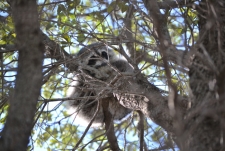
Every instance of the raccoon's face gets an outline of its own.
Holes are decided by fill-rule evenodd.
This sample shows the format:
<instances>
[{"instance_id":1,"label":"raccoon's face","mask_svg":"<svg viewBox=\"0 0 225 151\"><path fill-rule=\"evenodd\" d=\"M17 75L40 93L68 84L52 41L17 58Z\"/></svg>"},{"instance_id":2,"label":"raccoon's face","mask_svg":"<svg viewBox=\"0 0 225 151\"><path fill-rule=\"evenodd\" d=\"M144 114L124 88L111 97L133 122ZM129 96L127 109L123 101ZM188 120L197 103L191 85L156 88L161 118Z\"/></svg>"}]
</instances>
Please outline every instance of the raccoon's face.
<instances>
[{"instance_id":1,"label":"raccoon's face","mask_svg":"<svg viewBox=\"0 0 225 151\"><path fill-rule=\"evenodd\" d=\"M98 68L102 66L104 66L108 63L106 62L109 62L109 58L111 58L112 57L109 52L110 51L112 50L106 50L103 48L101 49L99 49L94 52L96 53L94 53L89 57L87 65L93 67L97 69Z\"/></svg>"},{"instance_id":2,"label":"raccoon's face","mask_svg":"<svg viewBox=\"0 0 225 151\"><path fill-rule=\"evenodd\" d=\"M114 52L106 46L102 44L96 43L98 44L93 44L83 48L79 51L78 56L79 58L80 56L81 67L83 71L91 76L96 78L101 79L107 78L110 71L112 71L112 70L109 65L109 64L115 60L116 60L116 56Z\"/></svg>"}]
</instances>

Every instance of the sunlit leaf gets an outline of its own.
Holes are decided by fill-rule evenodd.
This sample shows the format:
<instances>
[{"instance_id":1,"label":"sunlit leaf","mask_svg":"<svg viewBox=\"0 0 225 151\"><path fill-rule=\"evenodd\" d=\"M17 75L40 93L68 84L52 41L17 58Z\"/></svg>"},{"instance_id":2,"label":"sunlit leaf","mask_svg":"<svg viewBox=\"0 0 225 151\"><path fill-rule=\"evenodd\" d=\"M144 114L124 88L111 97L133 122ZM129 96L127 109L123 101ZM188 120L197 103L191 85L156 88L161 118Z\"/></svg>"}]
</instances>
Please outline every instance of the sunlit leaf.
<instances>
[{"instance_id":1,"label":"sunlit leaf","mask_svg":"<svg viewBox=\"0 0 225 151\"><path fill-rule=\"evenodd\" d=\"M117 4L116 0L115 2L114 0L107 8L107 12L111 13L115 8Z\"/></svg>"}]
</instances>

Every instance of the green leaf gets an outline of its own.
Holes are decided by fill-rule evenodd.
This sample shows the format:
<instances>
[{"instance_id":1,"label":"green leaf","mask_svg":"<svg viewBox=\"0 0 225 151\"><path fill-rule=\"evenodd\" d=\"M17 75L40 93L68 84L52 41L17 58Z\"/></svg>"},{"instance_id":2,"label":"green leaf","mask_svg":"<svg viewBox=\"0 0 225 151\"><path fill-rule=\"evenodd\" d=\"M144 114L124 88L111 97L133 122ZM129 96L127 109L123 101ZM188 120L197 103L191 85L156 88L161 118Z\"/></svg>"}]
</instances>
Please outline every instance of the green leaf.
<instances>
[{"instance_id":1,"label":"green leaf","mask_svg":"<svg viewBox=\"0 0 225 151\"><path fill-rule=\"evenodd\" d=\"M127 3L124 2L120 2L118 5L122 12L123 13L128 10L128 8L129 6L125 4Z\"/></svg>"},{"instance_id":2,"label":"green leaf","mask_svg":"<svg viewBox=\"0 0 225 151\"><path fill-rule=\"evenodd\" d=\"M69 35L68 34L64 34L63 37L69 44L71 41L71 39Z\"/></svg>"},{"instance_id":3,"label":"green leaf","mask_svg":"<svg viewBox=\"0 0 225 151\"><path fill-rule=\"evenodd\" d=\"M105 16L104 15L100 13L96 13L97 17L99 20L103 20Z\"/></svg>"},{"instance_id":4,"label":"green leaf","mask_svg":"<svg viewBox=\"0 0 225 151\"><path fill-rule=\"evenodd\" d=\"M53 24L49 23L48 23L46 27L46 30L48 30L54 26Z\"/></svg>"},{"instance_id":5,"label":"green leaf","mask_svg":"<svg viewBox=\"0 0 225 151\"><path fill-rule=\"evenodd\" d=\"M83 33L79 33L81 34L78 34L77 41L79 42L83 42L86 38L84 34Z\"/></svg>"},{"instance_id":6,"label":"green leaf","mask_svg":"<svg viewBox=\"0 0 225 151\"><path fill-rule=\"evenodd\" d=\"M74 7L78 6L80 4L80 0L74 0Z\"/></svg>"},{"instance_id":7,"label":"green leaf","mask_svg":"<svg viewBox=\"0 0 225 151\"><path fill-rule=\"evenodd\" d=\"M57 13L59 14L61 12L66 12L66 9L64 5L60 4L58 6Z\"/></svg>"},{"instance_id":8,"label":"green leaf","mask_svg":"<svg viewBox=\"0 0 225 151\"><path fill-rule=\"evenodd\" d=\"M116 1L114 1L108 6L107 11L107 12L111 13L115 8L117 4L116 5Z\"/></svg>"},{"instance_id":9,"label":"green leaf","mask_svg":"<svg viewBox=\"0 0 225 151\"><path fill-rule=\"evenodd\" d=\"M0 45L5 45L6 43L6 41L2 40L0 40Z\"/></svg>"}]
</instances>

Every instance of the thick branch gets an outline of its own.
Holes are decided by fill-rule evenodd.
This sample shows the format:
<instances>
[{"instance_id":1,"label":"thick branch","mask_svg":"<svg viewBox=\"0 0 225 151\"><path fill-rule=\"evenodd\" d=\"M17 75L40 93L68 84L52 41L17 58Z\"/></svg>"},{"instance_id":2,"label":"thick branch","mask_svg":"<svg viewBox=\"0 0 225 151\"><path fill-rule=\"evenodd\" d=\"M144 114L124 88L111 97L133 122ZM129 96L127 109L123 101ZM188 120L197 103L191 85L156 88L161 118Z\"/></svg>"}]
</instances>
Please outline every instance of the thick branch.
<instances>
[{"instance_id":1,"label":"thick branch","mask_svg":"<svg viewBox=\"0 0 225 151\"><path fill-rule=\"evenodd\" d=\"M110 97L108 98L102 99L102 104L104 116L104 120L106 133L107 138L110 145L110 148L114 151L120 151L120 149L118 145L117 138L115 135L114 128L113 117L109 110L109 99L113 99L114 98ZM114 101L116 100L112 100Z\"/></svg>"},{"instance_id":2,"label":"thick branch","mask_svg":"<svg viewBox=\"0 0 225 151\"><path fill-rule=\"evenodd\" d=\"M160 9L165 9L176 8L181 7L185 5L186 7L189 3L191 7L191 5L190 0L175 0L177 1L171 0L166 0L162 2L157 2L158 5Z\"/></svg>"},{"instance_id":3,"label":"thick branch","mask_svg":"<svg viewBox=\"0 0 225 151\"><path fill-rule=\"evenodd\" d=\"M126 14L124 22L125 26L125 33L124 33L126 38L130 41L130 43L126 43L126 45L128 49L130 54L131 54L131 58L136 58L135 55L135 53L133 43L132 41L134 40L131 27L132 23L132 19L134 11L134 6L132 5L130 5Z\"/></svg>"},{"instance_id":4,"label":"thick branch","mask_svg":"<svg viewBox=\"0 0 225 151\"><path fill-rule=\"evenodd\" d=\"M115 83L115 84L117 88L119 84L118 90L114 91L115 96L121 104L127 108L129 108L135 110L140 110L146 116L150 118L156 123L161 126L166 130L170 132L174 132L174 127L172 118L170 114L170 111L168 107L168 98L163 96L162 94L163 92L154 85L150 83L149 82L142 74L138 74L136 75L134 74L129 77L130 76L124 76ZM179 97L178 101L176 105L182 108L182 113L179 114L183 115L184 114L187 108L188 104L188 100L182 97Z\"/></svg>"}]
</instances>

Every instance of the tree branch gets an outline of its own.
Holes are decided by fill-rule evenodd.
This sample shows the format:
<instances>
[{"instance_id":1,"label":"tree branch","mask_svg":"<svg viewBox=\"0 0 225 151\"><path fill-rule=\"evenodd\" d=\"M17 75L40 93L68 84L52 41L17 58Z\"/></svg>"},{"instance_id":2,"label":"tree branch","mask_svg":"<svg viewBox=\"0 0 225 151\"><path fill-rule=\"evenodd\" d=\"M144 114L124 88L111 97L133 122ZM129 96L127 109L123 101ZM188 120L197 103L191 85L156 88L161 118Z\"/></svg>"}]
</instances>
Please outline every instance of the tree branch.
<instances>
[{"instance_id":1,"label":"tree branch","mask_svg":"<svg viewBox=\"0 0 225 151\"><path fill-rule=\"evenodd\" d=\"M102 99L102 104L104 116L104 120L106 133L107 138L110 145L111 150L116 151L121 151L118 145L117 138L115 135L114 128L113 116L112 115L109 110L109 103L110 99L115 99L111 97L107 98ZM116 100L111 100L114 101Z\"/></svg>"},{"instance_id":2,"label":"tree branch","mask_svg":"<svg viewBox=\"0 0 225 151\"><path fill-rule=\"evenodd\" d=\"M167 0L162 2L157 2L159 8L162 9L167 9L176 8L189 5L192 6L192 2L191 4L190 0L175 0L177 1L171 0Z\"/></svg>"}]
</instances>

